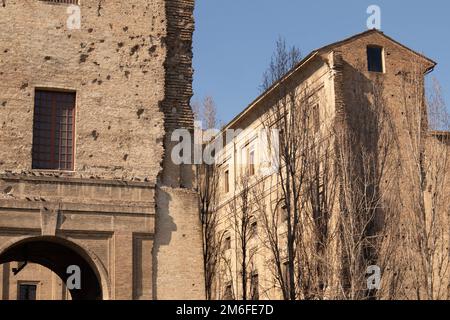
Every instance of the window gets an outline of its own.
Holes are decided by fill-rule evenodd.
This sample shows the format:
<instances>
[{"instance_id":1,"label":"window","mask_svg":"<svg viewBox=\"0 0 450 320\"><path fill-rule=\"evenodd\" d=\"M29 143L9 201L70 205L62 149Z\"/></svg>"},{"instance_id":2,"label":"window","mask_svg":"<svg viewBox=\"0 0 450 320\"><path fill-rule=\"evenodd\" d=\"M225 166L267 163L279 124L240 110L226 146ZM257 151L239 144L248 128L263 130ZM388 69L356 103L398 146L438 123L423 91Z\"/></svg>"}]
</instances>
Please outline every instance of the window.
<instances>
[{"instance_id":1,"label":"window","mask_svg":"<svg viewBox=\"0 0 450 320\"><path fill-rule=\"evenodd\" d=\"M40 1L52 3L65 4L76 4L76 5L78 4L78 0L40 0Z\"/></svg>"},{"instance_id":2,"label":"window","mask_svg":"<svg viewBox=\"0 0 450 320\"><path fill-rule=\"evenodd\" d=\"M253 176L255 173L255 152L254 150L250 150L248 154L248 166L249 176Z\"/></svg>"},{"instance_id":3,"label":"window","mask_svg":"<svg viewBox=\"0 0 450 320\"><path fill-rule=\"evenodd\" d=\"M287 261L285 262L284 262L282 267L283 267L282 273L284 285L288 292L290 289L289 272L289 262Z\"/></svg>"},{"instance_id":4,"label":"window","mask_svg":"<svg viewBox=\"0 0 450 320\"><path fill-rule=\"evenodd\" d=\"M368 70L372 72L377 72L381 73L384 72L383 59L383 49L382 47L372 46L367 47L368 66Z\"/></svg>"},{"instance_id":5,"label":"window","mask_svg":"<svg viewBox=\"0 0 450 320\"><path fill-rule=\"evenodd\" d=\"M18 296L18 300L36 300L37 286L36 284L19 284Z\"/></svg>"},{"instance_id":6,"label":"window","mask_svg":"<svg viewBox=\"0 0 450 320\"><path fill-rule=\"evenodd\" d=\"M230 191L229 180L229 170L225 170L224 175L224 192L227 193Z\"/></svg>"},{"instance_id":7,"label":"window","mask_svg":"<svg viewBox=\"0 0 450 320\"><path fill-rule=\"evenodd\" d=\"M231 281L227 283L224 290L224 300L234 300L233 287L232 283Z\"/></svg>"},{"instance_id":8,"label":"window","mask_svg":"<svg viewBox=\"0 0 450 320\"><path fill-rule=\"evenodd\" d=\"M33 140L33 158L32 165L33 169L58 170L73 170L74 148L75 96L75 92L59 92L36 90L35 95L34 117Z\"/></svg>"},{"instance_id":9,"label":"window","mask_svg":"<svg viewBox=\"0 0 450 320\"><path fill-rule=\"evenodd\" d=\"M319 132L320 128L320 119L319 106L317 103L315 106L314 104L312 115L313 127L314 133L315 133Z\"/></svg>"},{"instance_id":10,"label":"window","mask_svg":"<svg viewBox=\"0 0 450 320\"><path fill-rule=\"evenodd\" d=\"M289 215L287 209L288 208L284 205L280 208L281 212L281 222L283 223L287 223L288 221Z\"/></svg>"},{"instance_id":11,"label":"window","mask_svg":"<svg viewBox=\"0 0 450 320\"><path fill-rule=\"evenodd\" d=\"M252 273L251 278L251 284L250 288L251 292L251 300L259 300L259 277L257 273Z\"/></svg>"},{"instance_id":12,"label":"window","mask_svg":"<svg viewBox=\"0 0 450 320\"><path fill-rule=\"evenodd\" d=\"M253 221L250 226L250 236L251 238L255 238L257 236L258 232L258 225L256 221Z\"/></svg>"},{"instance_id":13,"label":"window","mask_svg":"<svg viewBox=\"0 0 450 320\"><path fill-rule=\"evenodd\" d=\"M231 248L231 236L227 231L224 236L224 250L230 250Z\"/></svg>"}]
</instances>

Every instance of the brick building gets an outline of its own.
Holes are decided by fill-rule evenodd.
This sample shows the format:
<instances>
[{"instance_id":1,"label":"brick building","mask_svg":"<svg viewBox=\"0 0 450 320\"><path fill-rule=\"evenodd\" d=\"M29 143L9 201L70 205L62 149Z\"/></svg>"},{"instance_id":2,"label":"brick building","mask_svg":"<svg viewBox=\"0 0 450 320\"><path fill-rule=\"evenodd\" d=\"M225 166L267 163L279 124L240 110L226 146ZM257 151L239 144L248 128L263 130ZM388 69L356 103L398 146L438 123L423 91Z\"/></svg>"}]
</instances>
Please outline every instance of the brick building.
<instances>
[{"instance_id":1,"label":"brick building","mask_svg":"<svg viewBox=\"0 0 450 320\"><path fill-rule=\"evenodd\" d=\"M203 273L197 196L193 189L192 167L175 165L170 162L170 133L177 128L191 129L193 118L189 103L192 93L192 66L193 0L113 1L89 0L8 0L0 2L0 185L0 298L87 299L200 299L204 297ZM64 284L70 275L66 269L73 264L81 268L81 290L70 290L70 296L65 291Z\"/></svg>"},{"instance_id":2,"label":"brick building","mask_svg":"<svg viewBox=\"0 0 450 320\"><path fill-rule=\"evenodd\" d=\"M294 257L296 299L355 299L367 297L366 271L370 264L380 264L385 284L393 284L401 273L403 284L397 293L384 286L378 293L384 298L414 298L435 284L435 289L428 290L428 298L448 298L448 278L449 257L444 248L448 237L450 151L447 132L429 132L425 96L425 76L433 70L436 63L376 30L371 30L314 51L303 59L279 81L275 83L229 123L224 130L240 130L232 139L228 139L216 159L220 177L219 182L217 238L222 240L214 287L216 299L242 299L244 290L242 274L247 273L247 298L278 299L289 293L288 277L286 194L280 172L287 176L285 169L267 174L268 164L266 128L279 129L279 137L296 145L296 156L307 164L295 162L297 172L291 172L291 179L301 183L295 205L299 207L298 242L295 247L302 252ZM365 212L372 215L366 222L372 229L381 228L369 236L362 229L348 236L345 231L351 222L347 220ZM422 233L434 239L429 253L421 255L419 242L401 242L422 227L427 230ZM415 274L424 256L430 257L430 269L421 273L429 275L429 282L425 284ZM359 261L352 264L358 254L368 256L369 246L377 247L368 266ZM296 140L291 140L285 132L293 128L299 132ZM365 250L353 240L359 236L367 240ZM297 125L289 116L299 112L298 122L305 121L305 126ZM443 227L439 232L433 229L435 215ZM281 166L286 163L286 154L278 149ZM390 221L392 230L383 229L382 221ZM411 212L423 212L416 224L412 223L417 216ZM397 242L378 240L383 237L389 239L397 237ZM436 270L437 261L441 261L441 270ZM364 201L374 207L361 207ZM274 243L279 247L276 255L273 249ZM248 211L243 218L242 208ZM396 222L390 219L389 215L395 216ZM243 271L243 260L248 269Z\"/></svg>"}]
</instances>

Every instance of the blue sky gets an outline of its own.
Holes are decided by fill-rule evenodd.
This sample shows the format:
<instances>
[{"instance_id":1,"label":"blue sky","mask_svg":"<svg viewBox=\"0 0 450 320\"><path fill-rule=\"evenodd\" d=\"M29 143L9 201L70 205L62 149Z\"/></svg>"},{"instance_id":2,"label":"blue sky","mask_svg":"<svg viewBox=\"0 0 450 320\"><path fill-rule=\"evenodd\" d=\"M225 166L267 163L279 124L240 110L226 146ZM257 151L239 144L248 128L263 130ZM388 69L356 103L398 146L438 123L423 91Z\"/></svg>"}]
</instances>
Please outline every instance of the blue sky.
<instances>
[{"instance_id":1,"label":"blue sky","mask_svg":"<svg viewBox=\"0 0 450 320\"><path fill-rule=\"evenodd\" d=\"M270 60L277 38L283 36L288 44L298 46L304 56L313 50L327 44L340 40L357 33L367 30L366 23L368 16L366 12L369 5L375 4L381 7L382 27L383 32L404 44L438 62L438 66L432 74L441 82L447 103L450 102L450 2L446 0L430 0L426 1L390 0L345 0L341 1L321 0L196 0L195 16L196 20L196 31L194 37L194 100L202 100L204 96L210 95L215 99L218 109L218 117L226 123L230 120L258 96L262 75Z\"/></svg>"}]
</instances>

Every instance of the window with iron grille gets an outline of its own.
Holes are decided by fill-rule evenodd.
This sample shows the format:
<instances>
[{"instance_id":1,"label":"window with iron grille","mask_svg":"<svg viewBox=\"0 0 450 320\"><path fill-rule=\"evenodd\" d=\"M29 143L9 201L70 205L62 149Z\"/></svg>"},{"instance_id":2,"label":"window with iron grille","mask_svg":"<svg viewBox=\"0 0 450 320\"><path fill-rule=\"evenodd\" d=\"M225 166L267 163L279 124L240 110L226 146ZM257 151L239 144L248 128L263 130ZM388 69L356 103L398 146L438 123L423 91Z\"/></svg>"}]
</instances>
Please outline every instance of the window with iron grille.
<instances>
[{"instance_id":1,"label":"window with iron grille","mask_svg":"<svg viewBox=\"0 0 450 320\"><path fill-rule=\"evenodd\" d=\"M74 154L74 134L75 112L75 104L76 94L73 92L60 92L40 90L36 90L35 95L34 117L33 140L33 156L32 169L57 170L65 170L69 171L73 170Z\"/></svg>"},{"instance_id":2,"label":"window with iron grille","mask_svg":"<svg viewBox=\"0 0 450 320\"><path fill-rule=\"evenodd\" d=\"M79 4L79 0L41 0L39 1L51 3L64 4L73 4L77 5Z\"/></svg>"}]
</instances>

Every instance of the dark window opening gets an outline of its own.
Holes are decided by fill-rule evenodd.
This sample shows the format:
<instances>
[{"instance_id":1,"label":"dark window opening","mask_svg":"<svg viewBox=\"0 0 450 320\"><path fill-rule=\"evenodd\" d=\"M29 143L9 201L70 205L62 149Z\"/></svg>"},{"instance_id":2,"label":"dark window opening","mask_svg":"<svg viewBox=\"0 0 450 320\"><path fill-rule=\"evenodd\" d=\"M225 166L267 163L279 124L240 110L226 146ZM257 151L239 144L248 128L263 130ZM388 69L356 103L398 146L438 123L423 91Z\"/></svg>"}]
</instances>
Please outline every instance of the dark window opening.
<instances>
[{"instance_id":1,"label":"dark window opening","mask_svg":"<svg viewBox=\"0 0 450 320\"><path fill-rule=\"evenodd\" d=\"M224 239L224 250L230 250L231 248L231 236L227 233L226 232Z\"/></svg>"},{"instance_id":2,"label":"dark window opening","mask_svg":"<svg viewBox=\"0 0 450 320\"><path fill-rule=\"evenodd\" d=\"M19 295L18 300L36 300L37 285L33 284L20 284L19 287Z\"/></svg>"},{"instance_id":3,"label":"dark window opening","mask_svg":"<svg viewBox=\"0 0 450 320\"><path fill-rule=\"evenodd\" d=\"M283 278L284 286L285 287L287 292L291 291L290 290L290 283L289 266L289 262L287 261L283 263L282 270L282 274Z\"/></svg>"},{"instance_id":4,"label":"dark window opening","mask_svg":"<svg viewBox=\"0 0 450 320\"><path fill-rule=\"evenodd\" d=\"M73 4L78 5L78 0L40 0L40 1L52 3L63 4Z\"/></svg>"},{"instance_id":5,"label":"dark window opening","mask_svg":"<svg viewBox=\"0 0 450 320\"><path fill-rule=\"evenodd\" d=\"M259 300L259 278L258 274L253 273L251 277L251 300Z\"/></svg>"},{"instance_id":6,"label":"dark window opening","mask_svg":"<svg viewBox=\"0 0 450 320\"><path fill-rule=\"evenodd\" d=\"M224 173L224 192L227 193L230 191L229 178L229 170L226 170Z\"/></svg>"},{"instance_id":7,"label":"dark window opening","mask_svg":"<svg viewBox=\"0 0 450 320\"><path fill-rule=\"evenodd\" d=\"M224 292L224 300L234 300L233 286L232 282L228 282L225 287Z\"/></svg>"},{"instance_id":8,"label":"dark window opening","mask_svg":"<svg viewBox=\"0 0 450 320\"><path fill-rule=\"evenodd\" d=\"M257 236L258 232L258 225L256 221L254 222L252 222L250 226L250 236L251 238L255 238Z\"/></svg>"},{"instance_id":9,"label":"dark window opening","mask_svg":"<svg viewBox=\"0 0 450 320\"><path fill-rule=\"evenodd\" d=\"M73 170L74 154L74 136L75 114L75 93L65 92L54 92L50 91L36 90L35 95L34 117L33 140L33 156L32 169L55 170Z\"/></svg>"},{"instance_id":10,"label":"dark window opening","mask_svg":"<svg viewBox=\"0 0 450 320\"><path fill-rule=\"evenodd\" d=\"M318 133L320 129L320 119L319 106L317 103L313 108L313 116L312 114L313 120L313 127L314 133Z\"/></svg>"},{"instance_id":11,"label":"dark window opening","mask_svg":"<svg viewBox=\"0 0 450 320\"><path fill-rule=\"evenodd\" d=\"M383 61L383 48L381 47L369 46L367 48L368 66L368 70L372 72L377 72L381 73L384 72Z\"/></svg>"}]
</instances>

